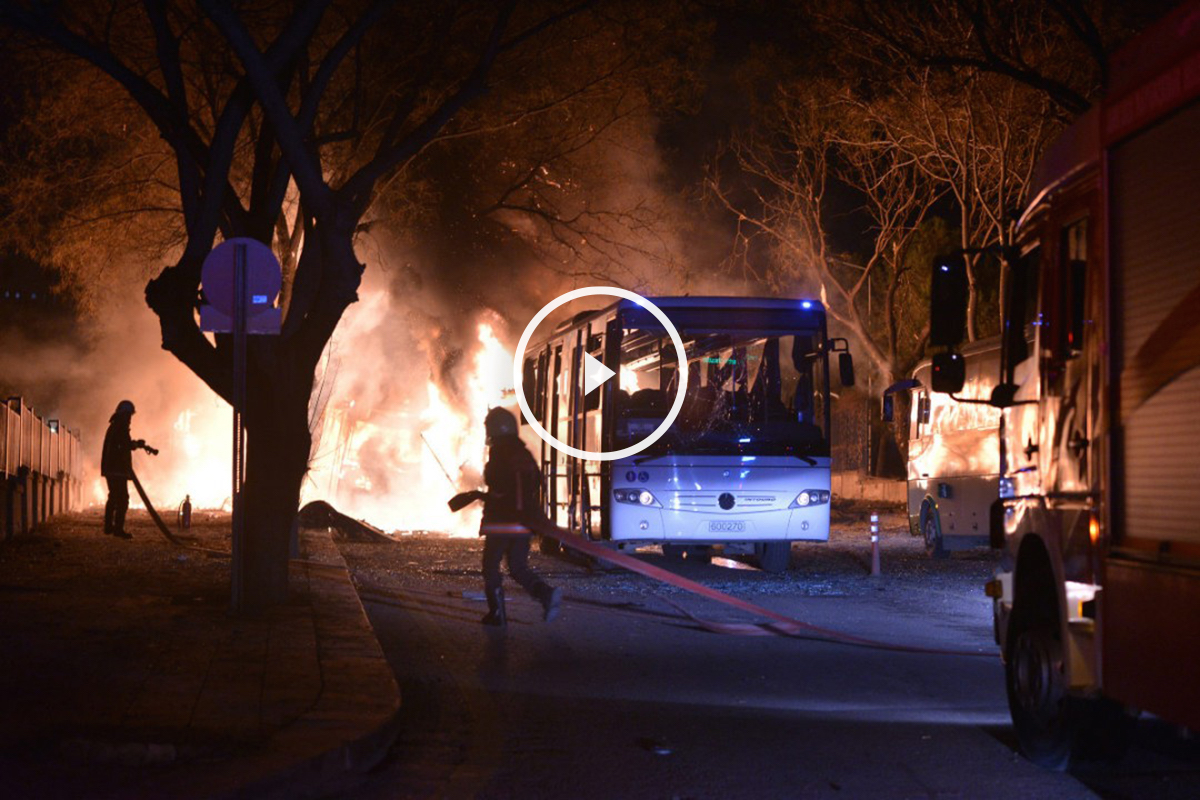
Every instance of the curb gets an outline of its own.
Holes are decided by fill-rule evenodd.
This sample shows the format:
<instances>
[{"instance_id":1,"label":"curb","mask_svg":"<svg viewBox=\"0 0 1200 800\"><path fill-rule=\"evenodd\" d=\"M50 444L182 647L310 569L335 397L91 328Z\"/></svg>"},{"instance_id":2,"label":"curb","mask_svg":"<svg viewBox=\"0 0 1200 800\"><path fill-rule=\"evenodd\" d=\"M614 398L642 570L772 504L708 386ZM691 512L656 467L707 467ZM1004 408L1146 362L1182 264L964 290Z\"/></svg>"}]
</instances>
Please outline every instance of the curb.
<instances>
[{"instance_id":1,"label":"curb","mask_svg":"<svg viewBox=\"0 0 1200 800\"><path fill-rule=\"evenodd\" d=\"M309 581L314 620L317 629L323 687L316 705L272 739L271 750L303 750L305 744L343 728L347 738L339 745L282 767L265 777L213 796L222 800L245 800L249 798L309 798L327 796L337 791L339 781L353 779L381 763L400 732L400 691L343 560L327 529L301 529L302 550L309 558L302 562ZM358 698L358 715L368 732L350 730L353 720L347 718L346 697Z\"/></svg>"}]
</instances>

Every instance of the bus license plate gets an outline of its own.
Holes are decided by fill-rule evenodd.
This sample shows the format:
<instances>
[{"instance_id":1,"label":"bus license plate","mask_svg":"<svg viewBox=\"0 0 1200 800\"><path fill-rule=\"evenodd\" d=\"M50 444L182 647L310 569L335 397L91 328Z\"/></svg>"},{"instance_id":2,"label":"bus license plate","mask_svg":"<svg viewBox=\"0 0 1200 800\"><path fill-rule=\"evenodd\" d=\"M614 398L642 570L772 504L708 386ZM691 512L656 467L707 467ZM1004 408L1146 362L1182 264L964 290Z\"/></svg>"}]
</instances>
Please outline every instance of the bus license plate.
<instances>
[{"instance_id":1,"label":"bus license plate","mask_svg":"<svg viewBox=\"0 0 1200 800\"><path fill-rule=\"evenodd\" d=\"M745 522L741 521L709 521L708 526L709 532L718 533L741 532L745 532Z\"/></svg>"}]
</instances>

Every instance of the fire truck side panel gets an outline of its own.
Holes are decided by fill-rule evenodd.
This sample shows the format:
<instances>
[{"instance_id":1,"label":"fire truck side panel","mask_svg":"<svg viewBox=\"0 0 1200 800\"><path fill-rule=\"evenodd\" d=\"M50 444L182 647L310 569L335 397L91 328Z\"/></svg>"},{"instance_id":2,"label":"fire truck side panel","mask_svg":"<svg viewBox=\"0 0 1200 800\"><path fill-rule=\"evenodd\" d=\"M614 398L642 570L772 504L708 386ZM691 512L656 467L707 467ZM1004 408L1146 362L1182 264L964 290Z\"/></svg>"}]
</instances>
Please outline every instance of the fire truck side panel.
<instances>
[{"instance_id":1,"label":"fire truck side panel","mask_svg":"<svg viewBox=\"0 0 1200 800\"><path fill-rule=\"evenodd\" d=\"M1200 725L1200 681L1197 677L1197 667L1200 663L1200 638L1195 630L1200 616L1200 599L1195 572L1132 560L1110 559L1107 565L1102 611L1104 688L1106 693L1136 708L1150 709L1165 719L1194 729Z\"/></svg>"},{"instance_id":2,"label":"fire truck side panel","mask_svg":"<svg viewBox=\"0 0 1200 800\"><path fill-rule=\"evenodd\" d=\"M1106 559L1102 611L1104 686L1107 693L1192 727L1200 727L1200 687L1195 678L1200 658L1200 401L1200 226L1197 220L1200 192L1200 104L1193 103L1109 150L1111 262L1116 320L1113 372L1118 381L1115 397L1119 416L1114 434L1114 464L1112 554Z\"/></svg>"}]
</instances>

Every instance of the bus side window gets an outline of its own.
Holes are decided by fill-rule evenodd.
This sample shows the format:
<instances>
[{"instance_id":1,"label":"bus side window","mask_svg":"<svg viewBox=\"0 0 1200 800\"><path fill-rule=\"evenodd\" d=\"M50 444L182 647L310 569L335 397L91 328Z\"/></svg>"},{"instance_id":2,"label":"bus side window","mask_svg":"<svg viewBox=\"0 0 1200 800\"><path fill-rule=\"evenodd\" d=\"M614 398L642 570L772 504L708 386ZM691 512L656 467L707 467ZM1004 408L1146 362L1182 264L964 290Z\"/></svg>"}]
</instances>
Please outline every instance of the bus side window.
<instances>
[{"instance_id":1,"label":"bus side window","mask_svg":"<svg viewBox=\"0 0 1200 800\"><path fill-rule=\"evenodd\" d=\"M929 432L923 429L929 424L929 397L927 391L923 390L912 395L912 424L910 428L910 439L919 439Z\"/></svg>"},{"instance_id":2,"label":"bus side window","mask_svg":"<svg viewBox=\"0 0 1200 800\"><path fill-rule=\"evenodd\" d=\"M590 334L587 339L587 353L603 363L604 359L604 341L603 334ZM599 388L589 393L584 395L584 408L585 412L599 409L604 391Z\"/></svg>"},{"instance_id":3,"label":"bus side window","mask_svg":"<svg viewBox=\"0 0 1200 800\"><path fill-rule=\"evenodd\" d=\"M522 387L527 404L539 423L543 421L540 415L540 399L537 391L539 379L537 367L533 358L525 358L523 367ZM521 424L526 423L523 414L518 416Z\"/></svg>"},{"instance_id":4,"label":"bus side window","mask_svg":"<svg viewBox=\"0 0 1200 800\"><path fill-rule=\"evenodd\" d=\"M536 391L538 404L533 409L535 418L544 425L547 421L547 397L549 354L548 346L538 357Z\"/></svg>"}]
</instances>

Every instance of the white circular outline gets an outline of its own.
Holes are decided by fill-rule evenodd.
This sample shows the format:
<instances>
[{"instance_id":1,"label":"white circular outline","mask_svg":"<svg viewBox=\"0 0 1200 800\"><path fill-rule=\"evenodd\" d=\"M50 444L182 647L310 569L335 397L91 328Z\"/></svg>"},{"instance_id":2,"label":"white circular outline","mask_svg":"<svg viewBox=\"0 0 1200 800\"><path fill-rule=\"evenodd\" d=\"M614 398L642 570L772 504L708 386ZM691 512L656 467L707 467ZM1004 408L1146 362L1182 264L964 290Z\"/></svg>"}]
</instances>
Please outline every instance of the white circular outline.
<instances>
[{"instance_id":1,"label":"white circular outline","mask_svg":"<svg viewBox=\"0 0 1200 800\"><path fill-rule=\"evenodd\" d=\"M688 376L686 352L680 335L665 313L649 300L633 292L615 287L592 286L576 289L563 294L543 307L533 318L523 332L514 355L514 387L519 406L526 421L544 442L565 454L584 460L610 461L635 455L656 442L677 418L685 398ZM636 303L651 312L664 326L670 336L678 357L680 379L675 400L666 418L652 433L637 444L612 452L595 452L577 449L562 442L550 434L535 418L527 402L523 389L523 368L524 354L532 334L537 327L553 310L575 298L602 295L621 297Z\"/></svg>"}]
</instances>

